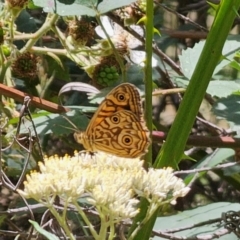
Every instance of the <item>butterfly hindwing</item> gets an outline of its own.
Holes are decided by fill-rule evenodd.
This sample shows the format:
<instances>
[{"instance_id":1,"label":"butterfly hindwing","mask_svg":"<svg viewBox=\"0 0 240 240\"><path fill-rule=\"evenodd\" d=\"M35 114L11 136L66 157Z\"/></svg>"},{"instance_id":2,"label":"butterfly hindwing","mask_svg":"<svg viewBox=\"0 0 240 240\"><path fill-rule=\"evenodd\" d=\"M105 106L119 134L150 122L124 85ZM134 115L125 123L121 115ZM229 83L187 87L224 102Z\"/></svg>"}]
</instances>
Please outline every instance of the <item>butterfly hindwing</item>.
<instances>
[{"instance_id":1,"label":"butterfly hindwing","mask_svg":"<svg viewBox=\"0 0 240 240\"><path fill-rule=\"evenodd\" d=\"M113 148L115 154L124 157L136 157L144 154L149 146L149 132L145 125L140 122L138 118L135 114L130 111L125 110L121 110L106 118L98 125L93 129L91 138L94 142L95 150L99 150L114 154L113 153Z\"/></svg>"}]
</instances>

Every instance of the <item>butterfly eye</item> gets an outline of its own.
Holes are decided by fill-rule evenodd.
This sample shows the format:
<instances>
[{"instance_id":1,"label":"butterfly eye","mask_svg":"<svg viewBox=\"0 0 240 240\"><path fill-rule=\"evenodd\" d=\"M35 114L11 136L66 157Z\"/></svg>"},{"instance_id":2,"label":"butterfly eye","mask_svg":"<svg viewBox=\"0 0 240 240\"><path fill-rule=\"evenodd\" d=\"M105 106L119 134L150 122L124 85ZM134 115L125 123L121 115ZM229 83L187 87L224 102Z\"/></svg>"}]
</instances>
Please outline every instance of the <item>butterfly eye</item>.
<instances>
[{"instance_id":1,"label":"butterfly eye","mask_svg":"<svg viewBox=\"0 0 240 240\"><path fill-rule=\"evenodd\" d=\"M126 136L123 138L123 142L127 145L133 144L132 143L132 138L130 136Z\"/></svg>"},{"instance_id":2,"label":"butterfly eye","mask_svg":"<svg viewBox=\"0 0 240 240\"><path fill-rule=\"evenodd\" d=\"M115 116L113 117L112 118L112 122L115 123L119 123L119 118Z\"/></svg>"}]
</instances>

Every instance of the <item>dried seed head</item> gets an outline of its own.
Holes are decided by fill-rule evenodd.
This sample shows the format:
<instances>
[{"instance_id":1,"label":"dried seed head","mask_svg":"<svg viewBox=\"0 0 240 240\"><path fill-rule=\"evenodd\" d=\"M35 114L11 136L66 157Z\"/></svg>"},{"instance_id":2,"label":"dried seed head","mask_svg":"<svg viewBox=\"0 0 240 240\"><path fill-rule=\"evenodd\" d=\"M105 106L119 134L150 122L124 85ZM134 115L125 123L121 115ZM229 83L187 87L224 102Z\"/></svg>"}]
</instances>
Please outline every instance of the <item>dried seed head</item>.
<instances>
[{"instance_id":1,"label":"dried seed head","mask_svg":"<svg viewBox=\"0 0 240 240\"><path fill-rule=\"evenodd\" d=\"M6 2L8 3L9 7L14 8L23 8L27 5L28 1L29 0L7 0Z\"/></svg>"},{"instance_id":2,"label":"dried seed head","mask_svg":"<svg viewBox=\"0 0 240 240\"><path fill-rule=\"evenodd\" d=\"M28 52L25 53L20 55L19 55L12 65L12 72L14 76L22 79L25 80L26 84L30 84L30 85L34 84L35 86L38 82L37 73L37 68L38 58L35 54Z\"/></svg>"},{"instance_id":3,"label":"dried seed head","mask_svg":"<svg viewBox=\"0 0 240 240\"><path fill-rule=\"evenodd\" d=\"M68 26L69 32L69 36L71 36L73 41L77 44L81 46L83 46L93 39L95 31L94 32L94 27L91 22L89 22L83 19L79 20L73 20L69 22Z\"/></svg>"}]
</instances>

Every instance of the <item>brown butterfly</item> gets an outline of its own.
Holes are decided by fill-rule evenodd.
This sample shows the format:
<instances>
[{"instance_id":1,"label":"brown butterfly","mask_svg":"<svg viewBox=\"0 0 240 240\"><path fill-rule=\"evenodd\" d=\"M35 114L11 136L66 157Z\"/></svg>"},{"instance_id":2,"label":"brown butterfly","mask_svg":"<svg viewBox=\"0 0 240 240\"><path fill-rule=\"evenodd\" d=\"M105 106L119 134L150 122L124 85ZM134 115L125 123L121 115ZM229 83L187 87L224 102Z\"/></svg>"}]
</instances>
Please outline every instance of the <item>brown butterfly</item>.
<instances>
[{"instance_id":1,"label":"brown butterfly","mask_svg":"<svg viewBox=\"0 0 240 240\"><path fill-rule=\"evenodd\" d=\"M141 104L141 99L138 91L136 87L129 83L124 83L113 89L106 97L101 104L91 120L85 132L78 132L74 133L75 140L83 145L86 150L94 152L97 151L102 151L114 155L127 158L134 158L139 157L145 154L150 144L149 131L146 126L143 115L143 110Z\"/></svg>"}]
</instances>

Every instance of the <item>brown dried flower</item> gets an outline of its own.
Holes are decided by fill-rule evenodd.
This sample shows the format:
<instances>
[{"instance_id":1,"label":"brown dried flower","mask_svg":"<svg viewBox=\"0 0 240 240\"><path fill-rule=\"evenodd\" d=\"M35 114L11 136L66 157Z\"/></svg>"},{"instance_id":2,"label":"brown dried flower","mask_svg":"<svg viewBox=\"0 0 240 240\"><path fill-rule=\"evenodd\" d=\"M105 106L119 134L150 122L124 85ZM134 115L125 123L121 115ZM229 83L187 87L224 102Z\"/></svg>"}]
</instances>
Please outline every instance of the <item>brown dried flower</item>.
<instances>
[{"instance_id":1,"label":"brown dried flower","mask_svg":"<svg viewBox=\"0 0 240 240\"><path fill-rule=\"evenodd\" d=\"M8 3L10 7L14 8L15 7L24 8L25 6L26 4L27 6L28 0L7 0Z\"/></svg>"},{"instance_id":2,"label":"brown dried flower","mask_svg":"<svg viewBox=\"0 0 240 240\"><path fill-rule=\"evenodd\" d=\"M14 76L20 78L24 80L28 80L31 82L35 82L37 78L37 61L38 57L35 54L28 52L25 53L18 56L17 59L13 62L12 67L12 72Z\"/></svg>"},{"instance_id":3,"label":"brown dried flower","mask_svg":"<svg viewBox=\"0 0 240 240\"><path fill-rule=\"evenodd\" d=\"M94 33L94 29L93 25L89 22L83 19L79 20L74 20L70 21L68 25L69 29L69 34L76 43L80 45L86 45L89 41L93 39Z\"/></svg>"}]
</instances>

